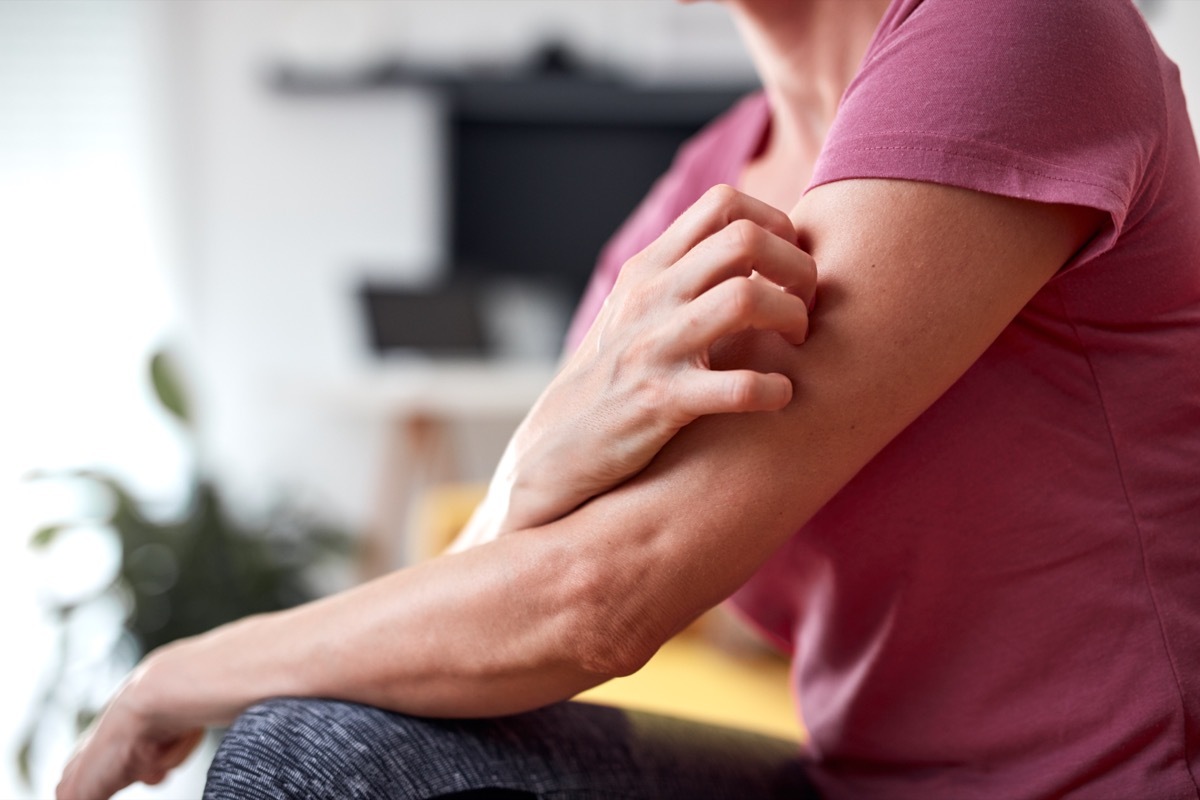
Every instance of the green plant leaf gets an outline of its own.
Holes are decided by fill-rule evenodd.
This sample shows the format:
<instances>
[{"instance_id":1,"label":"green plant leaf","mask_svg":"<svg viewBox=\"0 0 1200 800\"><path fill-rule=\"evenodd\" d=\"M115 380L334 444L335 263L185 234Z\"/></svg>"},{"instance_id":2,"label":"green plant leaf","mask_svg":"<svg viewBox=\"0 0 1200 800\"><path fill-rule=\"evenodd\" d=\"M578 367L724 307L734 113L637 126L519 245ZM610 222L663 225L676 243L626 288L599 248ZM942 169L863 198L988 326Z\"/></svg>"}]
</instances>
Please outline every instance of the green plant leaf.
<instances>
[{"instance_id":1,"label":"green plant leaf","mask_svg":"<svg viewBox=\"0 0 1200 800\"><path fill-rule=\"evenodd\" d=\"M77 736L89 727L99 714L96 710L89 708L81 708L76 710L75 718L76 734Z\"/></svg>"},{"instance_id":2,"label":"green plant leaf","mask_svg":"<svg viewBox=\"0 0 1200 800\"><path fill-rule=\"evenodd\" d=\"M25 788L32 788L32 768L31 764L34 733L31 730L26 732L25 737L18 750L15 757L18 774L21 781Z\"/></svg>"},{"instance_id":3,"label":"green plant leaf","mask_svg":"<svg viewBox=\"0 0 1200 800\"><path fill-rule=\"evenodd\" d=\"M322 556L349 551L354 539L318 519L281 503L280 511L263 519L246 518L232 512L217 484L201 472L194 476L186 506L166 519L138 496L117 476L93 469L36 470L25 475L28 480L79 481L111 502L101 510L87 511L88 523L105 525L120 541L121 562L113 584L97 591L116 596L127 610L123 648L114 648L109 659L123 659L139 647L143 653L178 639L198 634L247 615L273 611L307 601L316 595L306 573ZM28 778L39 757L41 741L38 737L55 707L74 712L76 724L85 727L94 711L60 686L69 659L68 626L78 607L94 601L95 597L77 598L49 605L60 638L54 678L36 704L37 711L18 747L11 754L19 772ZM184 424L191 427L191 408L168 355L159 351L148 363L149 376L159 403ZM45 547L78 521L59 520L42 526L31 536L31 547Z\"/></svg>"},{"instance_id":4,"label":"green plant leaf","mask_svg":"<svg viewBox=\"0 0 1200 800\"><path fill-rule=\"evenodd\" d=\"M151 382L159 403L186 426L191 426L191 415L190 404L181 382L167 353L161 350L153 354L149 364Z\"/></svg>"},{"instance_id":5,"label":"green plant leaf","mask_svg":"<svg viewBox=\"0 0 1200 800\"><path fill-rule=\"evenodd\" d=\"M41 549L50 545L57 536L67 526L55 524L40 527L32 536L30 540L30 546L36 549Z\"/></svg>"}]
</instances>

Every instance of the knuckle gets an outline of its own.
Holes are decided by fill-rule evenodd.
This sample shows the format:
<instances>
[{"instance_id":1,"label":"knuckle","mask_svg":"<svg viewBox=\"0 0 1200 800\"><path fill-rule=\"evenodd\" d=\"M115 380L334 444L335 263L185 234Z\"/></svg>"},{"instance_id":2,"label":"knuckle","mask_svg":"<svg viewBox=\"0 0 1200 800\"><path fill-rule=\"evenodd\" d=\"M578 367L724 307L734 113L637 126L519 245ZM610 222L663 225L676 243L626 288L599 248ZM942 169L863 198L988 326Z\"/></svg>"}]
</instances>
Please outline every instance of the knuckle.
<instances>
[{"instance_id":1,"label":"knuckle","mask_svg":"<svg viewBox=\"0 0 1200 800\"><path fill-rule=\"evenodd\" d=\"M622 265L618 273L618 281L623 280L628 281L630 277L635 277L645 272L648 268L648 263L650 259L645 249L626 260Z\"/></svg>"},{"instance_id":2,"label":"knuckle","mask_svg":"<svg viewBox=\"0 0 1200 800\"><path fill-rule=\"evenodd\" d=\"M794 238L794 227L789 216L783 210L773 207L769 207L766 212L772 225L776 226L781 230L791 234L788 238Z\"/></svg>"},{"instance_id":3,"label":"knuckle","mask_svg":"<svg viewBox=\"0 0 1200 800\"><path fill-rule=\"evenodd\" d=\"M753 314L758 304L758 294L753 281L743 275L729 279L725 283L727 296L726 305L730 312L737 317L744 317Z\"/></svg>"},{"instance_id":4,"label":"knuckle","mask_svg":"<svg viewBox=\"0 0 1200 800\"><path fill-rule=\"evenodd\" d=\"M727 386L728 400L732 408L746 408L753 404L757 395L757 386L753 377L744 373L732 374Z\"/></svg>"},{"instance_id":5,"label":"knuckle","mask_svg":"<svg viewBox=\"0 0 1200 800\"><path fill-rule=\"evenodd\" d=\"M735 258L742 259L749 259L754 257L758 250L762 241L763 232L761 228L751 221L744 219L737 219L726 226L725 231Z\"/></svg>"},{"instance_id":6,"label":"knuckle","mask_svg":"<svg viewBox=\"0 0 1200 800\"><path fill-rule=\"evenodd\" d=\"M721 184L716 184L706 191L704 196L707 202L717 209L722 210L726 209L733 205L741 194L735 188L727 184Z\"/></svg>"}]
</instances>

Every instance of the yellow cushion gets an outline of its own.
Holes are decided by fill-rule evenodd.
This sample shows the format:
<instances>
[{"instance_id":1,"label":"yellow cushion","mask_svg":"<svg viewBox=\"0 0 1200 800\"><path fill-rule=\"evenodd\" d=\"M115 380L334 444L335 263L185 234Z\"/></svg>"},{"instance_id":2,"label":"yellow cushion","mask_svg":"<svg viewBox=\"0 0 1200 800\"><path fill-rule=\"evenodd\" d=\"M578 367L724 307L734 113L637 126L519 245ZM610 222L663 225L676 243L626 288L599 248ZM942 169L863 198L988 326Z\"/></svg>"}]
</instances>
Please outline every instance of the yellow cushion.
<instances>
[{"instance_id":1,"label":"yellow cushion","mask_svg":"<svg viewBox=\"0 0 1200 800\"><path fill-rule=\"evenodd\" d=\"M773 655L737 656L717 648L697 633L685 632L664 644L655 657L634 675L616 679L581 694L578 699L599 703L660 713L715 724L730 726L803 742L803 730L795 714L789 689L787 664Z\"/></svg>"}]
</instances>

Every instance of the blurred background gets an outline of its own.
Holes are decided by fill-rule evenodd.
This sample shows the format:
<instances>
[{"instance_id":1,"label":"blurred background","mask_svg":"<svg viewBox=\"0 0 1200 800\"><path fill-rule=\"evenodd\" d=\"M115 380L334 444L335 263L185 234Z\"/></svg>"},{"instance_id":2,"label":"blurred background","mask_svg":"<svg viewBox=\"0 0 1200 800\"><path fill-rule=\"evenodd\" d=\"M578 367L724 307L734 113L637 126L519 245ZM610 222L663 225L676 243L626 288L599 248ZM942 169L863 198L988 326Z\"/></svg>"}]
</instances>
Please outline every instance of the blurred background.
<instances>
[{"instance_id":1,"label":"blurred background","mask_svg":"<svg viewBox=\"0 0 1200 800\"><path fill-rule=\"evenodd\" d=\"M660 0L178 0L8 0L0 4L0 357L4 386L0 424L0 665L0 797L47 797L70 747L72 732L145 648L238 613L284 605L405 562L433 546L404 532L451 529L475 491L455 488L486 479L508 435L549 377L567 320L602 241L666 166L677 143L755 83L751 67L720 4L681 5ZM1142 5L1165 50L1180 64L1193 109L1200 106L1200 1L1148 0ZM197 797L203 761L162 787L130 789L126 796ZM530 229L546 232L537 238L505 235Z\"/></svg>"}]
</instances>

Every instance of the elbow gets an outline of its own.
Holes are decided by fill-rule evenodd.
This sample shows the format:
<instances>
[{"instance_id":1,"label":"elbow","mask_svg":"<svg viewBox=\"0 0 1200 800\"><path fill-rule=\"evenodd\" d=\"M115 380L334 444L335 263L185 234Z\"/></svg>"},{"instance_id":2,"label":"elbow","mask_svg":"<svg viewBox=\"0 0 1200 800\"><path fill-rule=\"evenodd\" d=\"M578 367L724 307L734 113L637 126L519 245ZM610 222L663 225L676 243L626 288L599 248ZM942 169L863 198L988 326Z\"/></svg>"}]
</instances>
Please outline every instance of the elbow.
<instances>
[{"instance_id":1,"label":"elbow","mask_svg":"<svg viewBox=\"0 0 1200 800\"><path fill-rule=\"evenodd\" d=\"M629 676L640 670L656 652L662 642L650 642L631 630L623 630L618 626L605 625L594 620L588 620L580 623L578 636L572 647L573 662L580 671L588 675L597 677L602 682L615 678Z\"/></svg>"},{"instance_id":2,"label":"elbow","mask_svg":"<svg viewBox=\"0 0 1200 800\"><path fill-rule=\"evenodd\" d=\"M613 564L603 559L579 561L573 568L568 583L569 623L566 627L567 649L572 664L580 671L603 681L633 674L642 668L671 634L673 627L660 618L663 604L647 603L644 589L630 586L630 581L615 578Z\"/></svg>"},{"instance_id":3,"label":"elbow","mask_svg":"<svg viewBox=\"0 0 1200 800\"><path fill-rule=\"evenodd\" d=\"M619 632L614 635L589 633L580 638L574 648L575 662L580 671L588 675L597 677L602 682L615 678L632 675L642 668L657 651L658 645L650 646L643 642Z\"/></svg>"}]
</instances>

